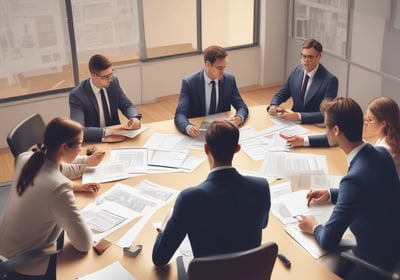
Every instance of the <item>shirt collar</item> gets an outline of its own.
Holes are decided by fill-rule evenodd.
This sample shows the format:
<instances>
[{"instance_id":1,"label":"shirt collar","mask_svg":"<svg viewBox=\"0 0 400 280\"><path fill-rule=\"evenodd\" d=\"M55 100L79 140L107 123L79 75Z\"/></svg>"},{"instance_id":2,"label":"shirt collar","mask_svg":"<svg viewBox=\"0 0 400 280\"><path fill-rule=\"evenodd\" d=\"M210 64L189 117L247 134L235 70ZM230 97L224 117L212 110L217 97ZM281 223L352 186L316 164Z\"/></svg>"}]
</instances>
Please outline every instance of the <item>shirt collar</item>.
<instances>
[{"instance_id":1,"label":"shirt collar","mask_svg":"<svg viewBox=\"0 0 400 280\"><path fill-rule=\"evenodd\" d=\"M218 166L220 167L216 167L211 170L210 173L216 171L228 169L232 169L235 167L231 166Z\"/></svg>"},{"instance_id":2,"label":"shirt collar","mask_svg":"<svg viewBox=\"0 0 400 280\"><path fill-rule=\"evenodd\" d=\"M99 93L101 89L95 86L92 80L92 78L90 78L90 84L92 89L95 94L98 94Z\"/></svg>"},{"instance_id":3,"label":"shirt collar","mask_svg":"<svg viewBox=\"0 0 400 280\"><path fill-rule=\"evenodd\" d=\"M368 143L364 142L363 143L353 149L347 156L347 160L349 167L351 162L358 153L358 152Z\"/></svg>"},{"instance_id":4,"label":"shirt collar","mask_svg":"<svg viewBox=\"0 0 400 280\"><path fill-rule=\"evenodd\" d=\"M304 75L306 74L308 75L310 79L312 79L316 73L319 67L319 62L316 67L311 71L308 73L305 72L305 69L304 71Z\"/></svg>"}]
</instances>

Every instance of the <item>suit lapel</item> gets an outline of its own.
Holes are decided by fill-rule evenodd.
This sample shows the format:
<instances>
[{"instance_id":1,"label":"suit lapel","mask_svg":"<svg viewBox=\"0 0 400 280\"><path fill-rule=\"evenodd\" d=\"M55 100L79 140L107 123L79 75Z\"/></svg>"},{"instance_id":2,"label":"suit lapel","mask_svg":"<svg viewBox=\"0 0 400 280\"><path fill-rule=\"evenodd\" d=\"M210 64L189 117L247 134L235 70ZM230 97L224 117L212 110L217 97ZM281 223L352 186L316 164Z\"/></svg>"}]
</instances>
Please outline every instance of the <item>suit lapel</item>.
<instances>
[{"instance_id":1,"label":"suit lapel","mask_svg":"<svg viewBox=\"0 0 400 280\"><path fill-rule=\"evenodd\" d=\"M223 76L221 80L218 81L218 91L219 89L218 96L217 101L218 101L216 113L219 113L223 111L221 108L222 104L225 104L223 99L225 98L224 90L225 88L224 83L225 85L225 76Z\"/></svg>"},{"instance_id":2,"label":"suit lapel","mask_svg":"<svg viewBox=\"0 0 400 280\"><path fill-rule=\"evenodd\" d=\"M90 84L89 78L85 84L86 92L88 92L87 97L88 101L89 99L89 103L94 109L94 110L97 114L98 117L99 113L99 109L96 96L91 87Z\"/></svg>"},{"instance_id":3,"label":"suit lapel","mask_svg":"<svg viewBox=\"0 0 400 280\"><path fill-rule=\"evenodd\" d=\"M205 83L204 74L204 70L198 73L199 77L198 82L199 80L198 86L197 84L198 91L197 89L197 94L199 94L199 97L201 109L201 113L202 115L206 115L206 111L205 96Z\"/></svg>"}]
</instances>

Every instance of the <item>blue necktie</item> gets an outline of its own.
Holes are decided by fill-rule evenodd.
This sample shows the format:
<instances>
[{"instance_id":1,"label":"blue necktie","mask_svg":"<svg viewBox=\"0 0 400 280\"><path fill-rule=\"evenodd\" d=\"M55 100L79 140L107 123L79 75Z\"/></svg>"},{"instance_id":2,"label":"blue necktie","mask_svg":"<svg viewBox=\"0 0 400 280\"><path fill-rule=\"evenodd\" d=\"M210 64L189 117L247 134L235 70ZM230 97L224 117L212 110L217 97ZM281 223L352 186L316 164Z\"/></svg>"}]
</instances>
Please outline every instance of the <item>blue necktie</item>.
<instances>
[{"instance_id":1,"label":"blue necktie","mask_svg":"<svg viewBox=\"0 0 400 280\"><path fill-rule=\"evenodd\" d=\"M215 114L216 112L216 92L215 81L211 81L212 86L211 95L210 105L209 114Z\"/></svg>"}]
</instances>

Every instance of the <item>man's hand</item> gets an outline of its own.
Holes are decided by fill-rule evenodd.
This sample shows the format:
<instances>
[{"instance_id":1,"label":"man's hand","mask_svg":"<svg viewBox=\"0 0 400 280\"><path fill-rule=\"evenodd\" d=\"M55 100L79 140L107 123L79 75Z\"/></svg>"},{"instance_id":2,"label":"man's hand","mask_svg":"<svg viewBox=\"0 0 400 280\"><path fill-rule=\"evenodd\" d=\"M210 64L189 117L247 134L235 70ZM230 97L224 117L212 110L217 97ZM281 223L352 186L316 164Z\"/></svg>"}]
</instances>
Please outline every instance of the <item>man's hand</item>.
<instances>
[{"instance_id":1,"label":"man's hand","mask_svg":"<svg viewBox=\"0 0 400 280\"><path fill-rule=\"evenodd\" d=\"M188 131L188 133L191 137L195 138L199 136L199 131L197 127L193 125L192 125Z\"/></svg>"},{"instance_id":2,"label":"man's hand","mask_svg":"<svg viewBox=\"0 0 400 280\"><path fill-rule=\"evenodd\" d=\"M287 111L284 111L280 113L278 112L276 116L279 118L289 121L298 121L302 120L300 118L299 113Z\"/></svg>"},{"instance_id":3,"label":"man's hand","mask_svg":"<svg viewBox=\"0 0 400 280\"><path fill-rule=\"evenodd\" d=\"M307 206L309 206L313 203L318 204L322 204L328 202L330 198L330 194L328 190L327 190L321 189L323 190L309 190L311 191L307 193L306 197L308 202Z\"/></svg>"},{"instance_id":4,"label":"man's hand","mask_svg":"<svg viewBox=\"0 0 400 280\"><path fill-rule=\"evenodd\" d=\"M282 108L278 106L274 105L270 105L269 110L268 108L268 113L272 116L278 116L276 115L281 114L286 111Z\"/></svg>"},{"instance_id":5,"label":"man's hand","mask_svg":"<svg viewBox=\"0 0 400 280\"><path fill-rule=\"evenodd\" d=\"M280 132L279 136L286 140L286 143L292 147L300 147L304 146L304 137L300 135L288 136L281 133Z\"/></svg>"},{"instance_id":6,"label":"man's hand","mask_svg":"<svg viewBox=\"0 0 400 280\"><path fill-rule=\"evenodd\" d=\"M300 216L298 226L302 231L306 233L313 234L313 230L316 225L318 225L318 223L314 216Z\"/></svg>"},{"instance_id":7,"label":"man's hand","mask_svg":"<svg viewBox=\"0 0 400 280\"><path fill-rule=\"evenodd\" d=\"M123 128L130 130L132 130L139 129L141 126L141 121L137 118L131 118L131 120L130 118L126 124L125 124Z\"/></svg>"},{"instance_id":8,"label":"man's hand","mask_svg":"<svg viewBox=\"0 0 400 280\"><path fill-rule=\"evenodd\" d=\"M239 116L236 116L232 117L228 120L235 125L237 127L239 127L241 125L241 121L242 121L240 117Z\"/></svg>"}]
</instances>

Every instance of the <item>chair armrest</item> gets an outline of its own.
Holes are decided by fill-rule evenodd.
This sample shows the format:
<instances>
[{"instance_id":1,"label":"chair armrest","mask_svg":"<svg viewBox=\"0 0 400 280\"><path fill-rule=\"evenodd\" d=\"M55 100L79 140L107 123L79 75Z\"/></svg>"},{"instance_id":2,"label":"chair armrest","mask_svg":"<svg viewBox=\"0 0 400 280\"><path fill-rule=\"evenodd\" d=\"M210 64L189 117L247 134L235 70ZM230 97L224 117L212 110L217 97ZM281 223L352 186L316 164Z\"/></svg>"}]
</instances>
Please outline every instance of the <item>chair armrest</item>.
<instances>
[{"instance_id":1,"label":"chair armrest","mask_svg":"<svg viewBox=\"0 0 400 280\"><path fill-rule=\"evenodd\" d=\"M377 266L358 257L357 257L351 250L342 252L340 256L347 260L348 260L358 265L360 265L371 271L375 272L389 278L390 279L400 279L399 274L400 276L399 271L395 272L385 270ZM400 271L400 266L399 269Z\"/></svg>"}]
</instances>

